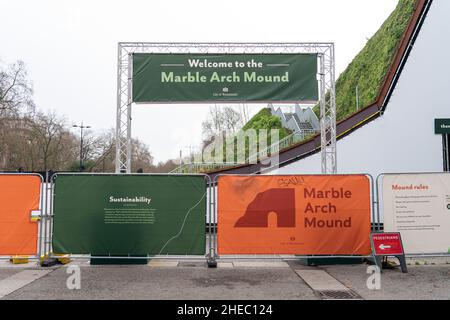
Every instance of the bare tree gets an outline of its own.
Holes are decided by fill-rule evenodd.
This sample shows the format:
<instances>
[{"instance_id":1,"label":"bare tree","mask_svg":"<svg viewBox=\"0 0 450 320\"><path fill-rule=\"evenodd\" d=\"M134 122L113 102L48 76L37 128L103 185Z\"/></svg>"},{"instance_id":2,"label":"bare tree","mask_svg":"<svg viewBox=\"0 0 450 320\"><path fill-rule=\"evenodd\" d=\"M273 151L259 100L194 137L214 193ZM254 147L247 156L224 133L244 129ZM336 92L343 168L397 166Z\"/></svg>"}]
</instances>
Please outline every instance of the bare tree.
<instances>
[{"instance_id":1,"label":"bare tree","mask_svg":"<svg viewBox=\"0 0 450 320\"><path fill-rule=\"evenodd\" d=\"M66 170L77 156L78 144L77 138L71 134L64 124L64 119L60 118L54 113L43 114L38 112L34 117L15 117L1 118L3 125L0 129L0 167L4 170L15 170L19 168L30 171Z\"/></svg>"},{"instance_id":2,"label":"bare tree","mask_svg":"<svg viewBox=\"0 0 450 320\"><path fill-rule=\"evenodd\" d=\"M89 171L102 172L115 172L115 146L116 142L114 129L110 129L96 138L92 144L92 148L91 153L86 155L87 157L90 156L93 162L91 168L89 168Z\"/></svg>"},{"instance_id":3,"label":"bare tree","mask_svg":"<svg viewBox=\"0 0 450 320\"><path fill-rule=\"evenodd\" d=\"M164 162L160 162L153 168L152 168L150 172L153 173L168 173L178 167L174 160L168 160Z\"/></svg>"},{"instance_id":4,"label":"bare tree","mask_svg":"<svg viewBox=\"0 0 450 320\"><path fill-rule=\"evenodd\" d=\"M208 139L214 136L221 135L224 131L230 134L235 133L240 130L245 123L244 122L243 113L236 111L235 108L228 106L222 108L216 105L214 107L210 107L209 113L207 119L202 123L202 127L204 138Z\"/></svg>"},{"instance_id":5,"label":"bare tree","mask_svg":"<svg viewBox=\"0 0 450 320\"><path fill-rule=\"evenodd\" d=\"M34 152L33 148L34 146L30 140L30 134L32 126L32 119L16 117L4 117L0 119L0 169L5 170L15 170L19 168L26 168L30 170L34 169L36 160L34 156Z\"/></svg>"},{"instance_id":6,"label":"bare tree","mask_svg":"<svg viewBox=\"0 0 450 320\"><path fill-rule=\"evenodd\" d=\"M137 139L132 139L132 171L135 172L139 169L141 169L145 172L150 172L153 167L153 157L150 152L148 146L144 143Z\"/></svg>"},{"instance_id":7,"label":"bare tree","mask_svg":"<svg viewBox=\"0 0 450 320\"><path fill-rule=\"evenodd\" d=\"M53 112L45 114L41 112L35 112L35 106L32 98L33 90L25 65L21 60L9 65L0 64L0 169L7 170L15 170L19 168L32 171L65 170L79 170L80 144L79 137L71 133L64 120ZM115 137L114 130L110 130L102 134L98 135L88 132L83 139L82 159L89 171L113 172L115 168ZM147 146L138 139L132 139L133 160L133 170L140 168L146 171L150 172L154 169L153 158Z\"/></svg>"},{"instance_id":8,"label":"bare tree","mask_svg":"<svg viewBox=\"0 0 450 320\"><path fill-rule=\"evenodd\" d=\"M100 172L115 172L115 149L116 141L114 129L111 129L106 132L98 136L88 136L87 145L87 149L84 161L90 164L89 171ZM138 139L132 139L132 172L136 172L139 168L146 172L154 172L155 167L153 164L153 158L147 145Z\"/></svg>"},{"instance_id":9,"label":"bare tree","mask_svg":"<svg viewBox=\"0 0 450 320\"><path fill-rule=\"evenodd\" d=\"M222 116L225 128L226 128L228 132L233 134L240 130L244 125L244 121L241 113L240 113L233 108L231 107L225 107L222 112L223 116Z\"/></svg>"},{"instance_id":10,"label":"bare tree","mask_svg":"<svg viewBox=\"0 0 450 320\"><path fill-rule=\"evenodd\" d=\"M236 134L245 124L245 113L237 110L233 107L227 106L221 108L216 105L214 107L210 107L210 110L207 118L202 124L203 137L202 146L202 151L209 145L215 141L219 137L225 138L227 136Z\"/></svg>"},{"instance_id":11,"label":"bare tree","mask_svg":"<svg viewBox=\"0 0 450 320\"><path fill-rule=\"evenodd\" d=\"M28 75L24 62L19 61L8 66L0 65L0 116L14 115L18 115L24 112L27 113L34 111L35 107L32 97L33 93L32 83L27 79Z\"/></svg>"},{"instance_id":12,"label":"bare tree","mask_svg":"<svg viewBox=\"0 0 450 320\"><path fill-rule=\"evenodd\" d=\"M68 165L76 156L77 139L65 128L65 120L52 112L45 114L38 112L33 120L30 139L31 143L37 148L37 153L40 160L40 164L39 169L44 171L51 170L60 170L65 169Z\"/></svg>"},{"instance_id":13,"label":"bare tree","mask_svg":"<svg viewBox=\"0 0 450 320\"><path fill-rule=\"evenodd\" d=\"M32 88L31 84L27 79L27 72L23 62L19 61L11 65L7 65L0 62L0 168L11 170L24 166L28 160L24 155L23 150L26 146L23 142L27 140L30 126L30 120L28 118L34 110L34 104L32 98Z\"/></svg>"}]
</instances>

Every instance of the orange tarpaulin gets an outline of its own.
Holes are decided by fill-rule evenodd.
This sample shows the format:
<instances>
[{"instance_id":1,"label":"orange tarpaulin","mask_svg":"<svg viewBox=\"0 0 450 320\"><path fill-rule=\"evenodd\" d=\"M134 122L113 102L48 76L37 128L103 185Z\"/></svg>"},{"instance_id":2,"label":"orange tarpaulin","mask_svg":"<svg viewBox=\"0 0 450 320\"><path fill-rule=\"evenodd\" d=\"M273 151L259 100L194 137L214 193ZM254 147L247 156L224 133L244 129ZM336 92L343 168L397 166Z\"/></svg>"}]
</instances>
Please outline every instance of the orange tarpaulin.
<instances>
[{"instance_id":1,"label":"orange tarpaulin","mask_svg":"<svg viewBox=\"0 0 450 320\"><path fill-rule=\"evenodd\" d=\"M218 254L285 254L308 255L368 255L371 251L369 238L371 230L371 194L369 178L363 175L351 176L221 176L218 180Z\"/></svg>"},{"instance_id":2,"label":"orange tarpaulin","mask_svg":"<svg viewBox=\"0 0 450 320\"><path fill-rule=\"evenodd\" d=\"M40 177L31 175L0 175L0 255L37 255L38 223L31 221L31 212L39 209L40 197L40 185L41 181Z\"/></svg>"}]
</instances>

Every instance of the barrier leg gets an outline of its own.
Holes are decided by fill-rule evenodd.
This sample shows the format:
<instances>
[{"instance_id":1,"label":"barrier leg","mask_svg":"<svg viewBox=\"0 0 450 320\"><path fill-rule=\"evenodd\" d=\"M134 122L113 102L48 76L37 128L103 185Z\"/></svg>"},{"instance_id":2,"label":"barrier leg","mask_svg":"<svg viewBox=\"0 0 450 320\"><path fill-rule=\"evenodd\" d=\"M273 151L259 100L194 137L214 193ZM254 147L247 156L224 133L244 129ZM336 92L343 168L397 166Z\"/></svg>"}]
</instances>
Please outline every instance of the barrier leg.
<instances>
[{"instance_id":1,"label":"barrier leg","mask_svg":"<svg viewBox=\"0 0 450 320\"><path fill-rule=\"evenodd\" d=\"M210 248L210 252L207 258L208 258L207 261L208 268L217 268L217 262L216 260L214 248Z\"/></svg>"},{"instance_id":2,"label":"barrier leg","mask_svg":"<svg viewBox=\"0 0 450 320\"><path fill-rule=\"evenodd\" d=\"M52 191L53 186L50 181L50 177L48 172L46 172L45 198L45 202L43 218L44 226L43 257L41 261L41 267L51 267L57 265L58 262L57 259L49 258L52 253L51 246L51 241L52 237L51 233L51 229L52 217L51 219L52 211L51 202L53 201L52 196Z\"/></svg>"},{"instance_id":3,"label":"barrier leg","mask_svg":"<svg viewBox=\"0 0 450 320\"><path fill-rule=\"evenodd\" d=\"M383 257L374 255L373 258L375 264L379 269L381 274L383 272L383 268L382 264L383 265L382 261Z\"/></svg>"},{"instance_id":4,"label":"barrier leg","mask_svg":"<svg viewBox=\"0 0 450 320\"><path fill-rule=\"evenodd\" d=\"M397 256L395 257L399 260L402 273L408 273L407 265L405 256L403 255L401 256Z\"/></svg>"},{"instance_id":5,"label":"barrier leg","mask_svg":"<svg viewBox=\"0 0 450 320\"><path fill-rule=\"evenodd\" d=\"M208 268L217 268L217 264L215 250L216 246L215 231L216 226L215 223L215 211L216 195L215 184L210 182L209 186L209 245L209 253L207 256L207 264Z\"/></svg>"}]
</instances>

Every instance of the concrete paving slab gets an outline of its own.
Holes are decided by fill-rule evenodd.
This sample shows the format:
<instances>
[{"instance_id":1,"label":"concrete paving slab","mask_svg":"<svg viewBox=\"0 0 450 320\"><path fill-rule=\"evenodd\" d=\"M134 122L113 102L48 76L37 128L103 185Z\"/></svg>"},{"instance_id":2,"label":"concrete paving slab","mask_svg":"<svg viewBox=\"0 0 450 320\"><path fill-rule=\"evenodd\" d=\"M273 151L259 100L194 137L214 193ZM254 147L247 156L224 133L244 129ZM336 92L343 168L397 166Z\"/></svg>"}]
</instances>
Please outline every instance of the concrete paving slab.
<instances>
[{"instance_id":1,"label":"concrete paving slab","mask_svg":"<svg viewBox=\"0 0 450 320\"><path fill-rule=\"evenodd\" d=\"M356 265L354 266L336 266L324 267L332 276L338 279L348 287L367 300L450 300L450 265L434 266L408 266L408 274L403 274L399 269L393 270L383 270L381 277L381 290L370 290L367 286L367 281L370 275L367 272L367 265Z\"/></svg>"},{"instance_id":2,"label":"concrete paving slab","mask_svg":"<svg viewBox=\"0 0 450 320\"><path fill-rule=\"evenodd\" d=\"M53 271L51 270L23 270L23 271L16 273L13 275L0 281L0 299L29 284L39 279Z\"/></svg>"},{"instance_id":3,"label":"concrete paving slab","mask_svg":"<svg viewBox=\"0 0 450 320\"><path fill-rule=\"evenodd\" d=\"M36 267L38 266L38 262L36 261L31 261L25 264L15 264L11 263L8 259L1 259L0 262L0 269L6 268L9 269L13 268L18 269L24 269Z\"/></svg>"},{"instance_id":4,"label":"concrete paving slab","mask_svg":"<svg viewBox=\"0 0 450 320\"><path fill-rule=\"evenodd\" d=\"M169 261L165 260L151 260L148 264L149 267L158 268L165 268L169 267L170 268L177 267L179 262L174 260Z\"/></svg>"},{"instance_id":5,"label":"concrete paving slab","mask_svg":"<svg viewBox=\"0 0 450 320\"><path fill-rule=\"evenodd\" d=\"M309 287L316 291L348 291L349 289L325 271L319 270L296 270L296 273L307 283Z\"/></svg>"},{"instance_id":6,"label":"concrete paving slab","mask_svg":"<svg viewBox=\"0 0 450 320\"><path fill-rule=\"evenodd\" d=\"M234 268L234 266L232 262L218 262L217 267L220 268L225 268L227 269Z\"/></svg>"},{"instance_id":7,"label":"concrete paving slab","mask_svg":"<svg viewBox=\"0 0 450 320\"><path fill-rule=\"evenodd\" d=\"M20 269L15 268L5 269L7 268L4 268L0 269L0 280L2 280L7 278L21 271Z\"/></svg>"},{"instance_id":8,"label":"concrete paving slab","mask_svg":"<svg viewBox=\"0 0 450 320\"><path fill-rule=\"evenodd\" d=\"M289 268L289 266L286 262L282 261L233 261L233 264L235 268Z\"/></svg>"},{"instance_id":9,"label":"concrete paving slab","mask_svg":"<svg viewBox=\"0 0 450 320\"><path fill-rule=\"evenodd\" d=\"M71 262L65 265L66 266L71 266L75 265L77 266L84 267L91 266L90 264L90 260L88 259L71 259Z\"/></svg>"}]
</instances>

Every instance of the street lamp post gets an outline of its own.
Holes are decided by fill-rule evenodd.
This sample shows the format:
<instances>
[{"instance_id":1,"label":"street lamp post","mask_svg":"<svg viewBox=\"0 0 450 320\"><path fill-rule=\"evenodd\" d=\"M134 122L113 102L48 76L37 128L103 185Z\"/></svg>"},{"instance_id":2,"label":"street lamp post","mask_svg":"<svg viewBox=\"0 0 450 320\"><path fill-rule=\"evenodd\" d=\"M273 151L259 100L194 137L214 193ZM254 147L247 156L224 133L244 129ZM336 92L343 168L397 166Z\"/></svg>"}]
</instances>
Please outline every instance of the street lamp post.
<instances>
[{"instance_id":1,"label":"street lamp post","mask_svg":"<svg viewBox=\"0 0 450 320\"><path fill-rule=\"evenodd\" d=\"M82 120L81 125L73 125L73 128L79 128L80 130L80 172L83 171L83 130L91 128L91 126L84 126L83 122Z\"/></svg>"}]
</instances>

